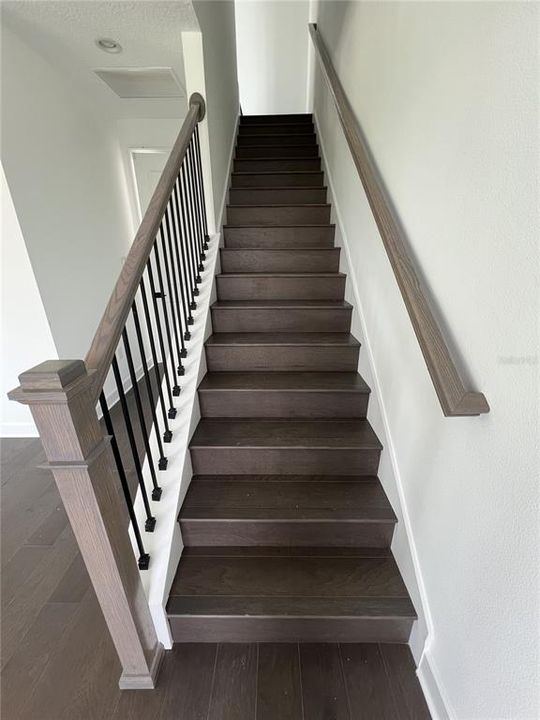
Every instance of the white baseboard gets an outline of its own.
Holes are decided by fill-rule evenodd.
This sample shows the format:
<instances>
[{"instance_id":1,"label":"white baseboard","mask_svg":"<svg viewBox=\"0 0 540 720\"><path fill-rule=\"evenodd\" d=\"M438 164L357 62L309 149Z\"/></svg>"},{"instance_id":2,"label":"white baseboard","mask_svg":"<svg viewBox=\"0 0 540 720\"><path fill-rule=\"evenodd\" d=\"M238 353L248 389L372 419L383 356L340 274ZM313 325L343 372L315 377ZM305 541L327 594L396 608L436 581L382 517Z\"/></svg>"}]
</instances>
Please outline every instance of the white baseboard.
<instances>
[{"instance_id":1,"label":"white baseboard","mask_svg":"<svg viewBox=\"0 0 540 720\"><path fill-rule=\"evenodd\" d=\"M389 424L383 393L375 363L363 306L355 276L351 271L348 276L361 326L363 347L366 351L374 385L373 389L379 406L385 436L384 441L385 452L389 453L409 550L428 635L418 666L423 668L421 682L423 690L430 693L429 699L426 697L434 718L445 720L453 718L448 711L448 705L442 699L445 694L435 672L433 672L433 663L427 665L426 651L434 635L433 625L414 538L396 453ZM335 189L335 185L326 155L324 141L319 130L318 116L314 111L314 121L325 174L336 218L342 240L348 267L352 268L350 245Z\"/></svg>"},{"instance_id":2,"label":"white baseboard","mask_svg":"<svg viewBox=\"0 0 540 720\"><path fill-rule=\"evenodd\" d=\"M440 676L434 665L433 660L430 656L428 647L423 654L417 671L417 675L429 708L433 720L455 720L456 716L447 697L443 697L444 691Z\"/></svg>"},{"instance_id":3,"label":"white baseboard","mask_svg":"<svg viewBox=\"0 0 540 720\"><path fill-rule=\"evenodd\" d=\"M16 423L4 422L0 424L0 438L18 438L37 437L39 436L35 424L31 421L27 422L14 422Z\"/></svg>"}]
</instances>

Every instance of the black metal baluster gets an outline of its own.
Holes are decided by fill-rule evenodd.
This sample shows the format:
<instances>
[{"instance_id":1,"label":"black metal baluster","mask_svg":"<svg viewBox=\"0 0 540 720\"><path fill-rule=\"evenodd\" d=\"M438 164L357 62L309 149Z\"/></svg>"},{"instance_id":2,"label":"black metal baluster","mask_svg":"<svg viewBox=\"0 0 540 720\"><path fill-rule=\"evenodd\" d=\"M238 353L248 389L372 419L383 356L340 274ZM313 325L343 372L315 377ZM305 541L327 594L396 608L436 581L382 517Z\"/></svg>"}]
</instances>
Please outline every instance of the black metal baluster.
<instances>
[{"instance_id":1,"label":"black metal baluster","mask_svg":"<svg viewBox=\"0 0 540 720\"><path fill-rule=\"evenodd\" d=\"M117 360L115 355L112 362L112 368L118 392L125 424L133 458L134 463L146 515L145 530L151 532L154 530L156 521L152 515L144 482L144 479L133 428L129 414L129 409L127 403Z\"/></svg>"},{"instance_id":2,"label":"black metal baluster","mask_svg":"<svg viewBox=\"0 0 540 720\"><path fill-rule=\"evenodd\" d=\"M167 303L167 296L165 284L163 280L159 250L159 245L156 238L154 246L154 254L156 262L157 273L159 284L159 290L155 294L156 299L161 299L165 331L172 369L172 393L176 398L180 393L180 388L175 379L175 372L174 370L175 364L180 367L181 363L180 352L178 347L178 355L175 362L174 350ZM162 227L160 227L160 236L162 233ZM171 398L171 407L173 407L173 403ZM172 311L172 300L171 302L171 313Z\"/></svg>"},{"instance_id":3,"label":"black metal baluster","mask_svg":"<svg viewBox=\"0 0 540 720\"><path fill-rule=\"evenodd\" d=\"M158 466L159 470L166 470L168 462L167 458L164 454L162 442L156 411L156 403L154 399L146 357L146 351L144 344L136 302L134 301L132 305L132 312L137 338L141 362L143 368L148 398L150 404L154 426L156 427L156 438L160 455ZM149 329L149 338L153 359L155 356L155 348L150 327ZM159 374L157 375L158 383L158 393L161 397L164 413L165 408L160 388ZM157 366L157 360L154 359L154 365Z\"/></svg>"},{"instance_id":4,"label":"black metal baluster","mask_svg":"<svg viewBox=\"0 0 540 720\"><path fill-rule=\"evenodd\" d=\"M172 196L173 200L172 208L173 212L173 236L168 243L174 247L174 259L170 263L176 267L178 280L180 287L180 295L182 303L185 331L184 339L188 341L191 337L188 326L193 323L193 318L191 314L190 300L189 280L186 267L185 258L185 250L182 243L182 236L180 226L180 216L177 202L176 183L174 189ZM171 258L173 255L171 249ZM193 302L196 309L196 304Z\"/></svg>"},{"instance_id":5,"label":"black metal baluster","mask_svg":"<svg viewBox=\"0 0 540 720\"><path fill-rule=\"evenodd\" d=\"M156 291L152 268L151 259L149 256L146 269L150 284L151 295L156 323L157 333L167 392L169 403L169 408L167 413L168 419L174 419L176 416L176 408L174 408L167 359L161 326L161 322L157 300L160 297ZM172 439L172 432L168 428L163 435L164 442L170 442ZM165 312L163 317L166 318Z\"/></svg>"},{"instance_id":6,"label":"black metal baluster","mask_svg":"<svg viewBox=\"0 0 540 720\"><path fill-rule=\"evenodd\" d=\"M162 491L158 484L150 446L148 433L136 375L128 336L125 326L122 332L122 338L125 351L131 381L135 399L145 448L147 456L153 486L152 495L152 500L159 501L161 497Z\"/></svg>"},{"instance_id":7,"label":"black metal baluster","mask_svg":"<svg viewBox=\"0 0 540 720\"><path fill-rule=\"evenodd\" d=\"M186 219L187 233L186 238L188 247L190 251L193 262L194 275L196 285L202 282L199 272L197 254L194 231L192 224L192 219L190 211L189 194L187 175L186 161L184 158L184 162L182 165L183 186L184 201L182 204L182 211L183 215ZM199 295L199 291L195 285L194 294Z\"/></svg>"},{"instance_id":8,"label":"black metal baluster","mask_svg":"<svg viewBox=\"0 0 540 720\"><path fill-rule=\"evenodd\" d=\"M194 140L192 136L188 149L189 159L191 167L190 180L192 196L194 201L194 207L195 217L198 234L199 249L201 260L205 260L206 256L204 250L204 232L203 228L198 194L196 190L196 172L194 150Z\"/></svg>"},{"instance_id":9,"label":"black metal baluster","mask_svg":"<svg viewBox=\"0 0 540 720\"><path fill-rule=\"evenodd\" d=\"M188 184L187 188L189 199L188 209L191 220L194 246L198 257L198 269L199 273L205 269L202 260L202 243L198 237L198 233L195 210L194 199L192 191L192 187L193 171L191 165L189 147L186 153L186 158L187 164L186 171L188 178Z\"/></svg>"},{"instance_id":10,"label":"black metal baluster","mask_svg":"<svg viewBox=\"0 0 540 720\"><path fill-rule=\"evenodd\" d=\"M108 406L103 391L102 391L99 398L107 433L111 438L111 447L115 461L128 512L129 517L132 524L134 535L139 553L138 564L139 570L148 569L150 557L145 551L137 519L134 510L130 491L118 446Z\"/></svg>"},{"instance_id":11,"label":"black metal baluster","mask_svg":"<svg viewBox=\"0 0 540 720\"><path fill-rule=\"evenodd\" d=\"M181 194L180 175L175 186L176 207L178 220L179 237L178 240L180 248L185 279L190 310L196 310L196 303L194 299L194 294L195 282L191 260L188 249L187 234L183 212L183 208L181 212ZM188 324L193 324L193 319L190 312L188 320Z\"/></svg>"},{"instance_id":12,"label":"black metal baluster","mask_svg":"<svg viewBox=\"0 0 540 720\"><path fill-rule=\"evenodd\" d=\"M175 275L173 275L174 267L174 260L171 254L169 263L169 253L171 253L171 225L169 216L170 204L170 200L165 212L166 233L161 231L162 252L164 261L165 275L169 291L170 302L172 314L172 322L179 361L177 368L178 375L184 375L185 371L181 359L187 356L182 329L181 314Z\"/></svg>"},{"instance_id":13,"label":"black metal baluster","mask_svg":"<svg viewBox=\"0 0 540 720\"><path fill-rule=\"evenodd\" d=\"M209 239L207 221L206 207L204 191L204 182L203 177L201 155L198 125L195 128L195 139L198 174L199 181L198 184L201 201L203 223L205 238L205 249L208 249L208 245Z\"/></svg>"},{"instance_id":14,"label":"black metal baluster","mask_svg":"<svg viewBox=\"0 0 540 720\"><path fill-rule=\"evenodd\" d=\"M162 379L160 375L158 358L154 339L152 326L146 293L143 277L141 277L139 286L141 290L141 295L143 302L143 306L148 333L152 356L159 400L162 411L163 421L165 429L163 435L164 442L170 442L172 438L172 433L170 430L168 422L168 415L166 408L162 390ZM158 336L162 335L159 323L159 316L156 316L156 324L158 331ZM157 312L157 305L154 298L153 304L155 312Z\"/></svg>"}]
</instances>

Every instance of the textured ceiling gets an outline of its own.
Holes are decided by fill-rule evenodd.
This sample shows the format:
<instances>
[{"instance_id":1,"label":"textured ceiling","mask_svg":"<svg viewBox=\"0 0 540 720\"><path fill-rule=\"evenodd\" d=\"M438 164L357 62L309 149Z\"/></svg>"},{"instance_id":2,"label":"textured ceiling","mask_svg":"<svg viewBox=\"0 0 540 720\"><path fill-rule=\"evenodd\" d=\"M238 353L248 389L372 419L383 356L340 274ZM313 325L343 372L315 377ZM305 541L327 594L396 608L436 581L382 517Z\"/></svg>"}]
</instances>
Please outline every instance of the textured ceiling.
<instances>
[{"instance_id":1,"label":"textured ceiling","mask_svg":"<svg viewBox=\"0 0 540 720\"><path fill-rule=\"evenodd\" d=\"M181 32L186 31L198 31L199 27L191 2L187 0L124 0L109 2L98 0L4 0L1 4L3 21L72 83L75 91L80 91L99 111L110 119L132 117L149 118L180 117L185 113L186 99L119 99L94 73L95 68L142 67L172 67L181 87L185 88ZM119 42L124 50L118 54L108 54L96 47L95 40L100 37L111 38Z\"/></svg>"}]
</instances>

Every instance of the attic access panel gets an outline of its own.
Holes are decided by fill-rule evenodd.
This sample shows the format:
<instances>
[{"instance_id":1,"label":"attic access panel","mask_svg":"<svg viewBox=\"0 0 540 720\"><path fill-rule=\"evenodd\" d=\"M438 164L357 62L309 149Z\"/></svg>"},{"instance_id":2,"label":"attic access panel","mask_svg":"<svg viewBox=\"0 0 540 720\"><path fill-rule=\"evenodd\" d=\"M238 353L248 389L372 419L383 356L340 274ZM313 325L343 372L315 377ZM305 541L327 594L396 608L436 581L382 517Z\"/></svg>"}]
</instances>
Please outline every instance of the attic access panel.
<instances>
[{"instance_id":1,"label":"attic access panel","mask_svg":"<svg viewBox=\"0 0 540 720\"><path fill-rule=\"evenodd\" d=\"M156 98L175 98L184 97L184 92L171 68L155 67L157 68L118 68L96 69L95 74L113 90L120 98L127 99Z\"/></svg>"}]
</instances>

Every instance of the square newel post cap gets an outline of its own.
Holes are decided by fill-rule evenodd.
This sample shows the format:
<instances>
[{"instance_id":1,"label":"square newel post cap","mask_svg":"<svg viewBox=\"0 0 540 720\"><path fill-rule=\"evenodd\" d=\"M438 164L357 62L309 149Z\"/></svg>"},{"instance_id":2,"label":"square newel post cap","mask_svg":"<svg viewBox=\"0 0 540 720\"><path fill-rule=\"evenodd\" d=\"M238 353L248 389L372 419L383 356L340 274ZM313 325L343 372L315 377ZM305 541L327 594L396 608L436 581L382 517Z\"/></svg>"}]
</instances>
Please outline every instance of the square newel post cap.
<instances>
[{"instance_id":1,"label":"square newel post cap","mask_svg":"<svg viewBox=\"0 0 540 720\"><path fill-rule=\"evenodd\" d=\"M7 394L10 399L26 404L42 401L54 395L65 399L74 392L84 389L89 376L85 363L81 360L48 360L24 372L19 375L20 386Z\"/></svg>"}]
</instances>

